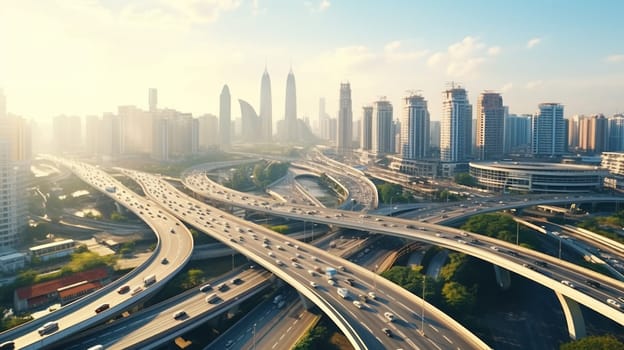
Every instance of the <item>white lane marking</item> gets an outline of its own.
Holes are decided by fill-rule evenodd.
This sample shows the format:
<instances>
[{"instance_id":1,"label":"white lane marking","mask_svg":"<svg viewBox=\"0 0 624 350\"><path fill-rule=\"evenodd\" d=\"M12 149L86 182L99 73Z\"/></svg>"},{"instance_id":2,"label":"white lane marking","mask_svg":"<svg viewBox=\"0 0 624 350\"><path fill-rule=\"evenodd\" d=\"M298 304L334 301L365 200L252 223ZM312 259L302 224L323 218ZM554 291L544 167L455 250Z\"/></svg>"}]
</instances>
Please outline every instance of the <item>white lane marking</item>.
<instances>
[{"instance_id":1,"label":"white lane marking","mask_svg":"<svg viewBox=\"0 0 624 350\"><path fill-rule=\"evenodd\" d=\"M272 349L273 349L279 344L277 342L273 344Z\"/></svg>"},{"instance_id":2,"label":"white lane marking","mask_svg":"<svg viewBox=\"0 0 624 350\"><path fill-rule=\"evenodd\" d=\"M442 348L439 348L441 347L437 345L434 341L429 338L426 338L427 340L439 350L442 350Z\"/></svg>"},{"instance_id":3,"label":"white lane marking","mask_svg":"<svg viewBox=\"0 0 624 350\"><path fill-rule=\"evenodd\" d=\"M406 343L407 343L415 349L420 350L420 349L410 338L406 338Z\"/></svg>"},{"instance_id":4,"label":"white lane marking","mask_svg":"<svg viewBox=\"0 0 624 350\"><path fill-rule=\"evenodd\" d=\"M372 333L372 331L364 322L360 321L361 325L365 328L370 332Z\"/></svg>"},{"instance_id":5,"label":"white lane marking","mask_svg":"<svg viewBox=\"0 0 624 350\"><path fill-rule=\"evenodd\" d=\"M284 338L285 334L282 334L279 339L280 340L282 340Z\"/></svg>"},{"instance_id":6,"label":"white lane marking","mask_svg":"<svg viewBox=\"0 0 624 350\"><path fill-rule=\"evenodd\" d=\"M435 331L439 333L439 330L435 327L433 325L429 324L429 327L433 329Z\"/></svg>"},{"instance_id":7,"label":"white lane marking","mask_svg":"<svg viewBox=\"0 0 624 350\"><path fill-rule=\"evenodd\" d=\"M287 329L287 333L288 333L292 330L292 326Z\"/></svg>"},{"instance_id":8,"label":"white lane marking","mask_svg":"<svg viewBox=\"0 0 624 350\"><path fill-rule=\"evenodd\" d=\"M443 335L443 338L449 342L449 343L453 344L453 342L445 335Z\"/></svg>"}]
</instances>

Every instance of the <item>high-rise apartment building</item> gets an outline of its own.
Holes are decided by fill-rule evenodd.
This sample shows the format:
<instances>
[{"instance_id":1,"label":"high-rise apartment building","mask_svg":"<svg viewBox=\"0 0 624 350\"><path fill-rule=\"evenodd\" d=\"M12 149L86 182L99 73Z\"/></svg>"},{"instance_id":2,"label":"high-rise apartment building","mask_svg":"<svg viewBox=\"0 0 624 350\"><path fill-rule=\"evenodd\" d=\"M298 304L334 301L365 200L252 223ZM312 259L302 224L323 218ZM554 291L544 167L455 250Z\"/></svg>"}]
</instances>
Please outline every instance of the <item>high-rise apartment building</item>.
<instances>
[{"instance_id":1,"label":"high-rise apartment building","mask_svg":"<svg viewBox=\"0 0 624 350\"><path fill-rule=\"evenodd\" d=\"M532 115L519 115L511 114L506 117L504 125L505 130L504 141L504 149L505 153L513 153L526 154L530 153L531 141L531 134L532 130L531 127Z\"/></svg>"},{"instance_id":2,"label":"high-rise apartment building","mask_svg":"<svg viewBox=\"0 0 624 350\"><path fill-rule=\"evenodd\" d=\"M608 120L602 114L579 118L578 131L578 149L580 152L591 153L600 153L608 150ZM570 133L573 130L568 129Z\"/></svg>"},{"instance_id":3,"label":"high-rise apartment building","mask_svg":"<svg viewBox=\"0 0 624 350\"><path fill-rule=\"evenodd\" d=\"M422 159L426 157L429 150L430 116L427 105L427 101L421 96L417 94L413 94L404 98L405 104L401 121L400 132L400 141L399 145L401 157L405 159Z\"/></svg>"},{"instance_id":4,"label":"high-rise apartment building","mask_svg":"<svg viewBox=\"0 0 624 350\"><path fill-rule=\"evenodd\" d=\"M436 120L435 121L431 120L430 123L430 147L433 148L439 149L440 145L440 132L441 127L440 125L440 121Z\"/></svg>"},{"instance_id":5,"label":"high-rise apartment building","mask_svg":"<svg viewBox=\"0 0 624 350\"><path fill-rule=\"evenodd\" d=\"M579 145L579 128L581 119L585 117L582 115L575 115L570 118L566 119L567 124L568 136L568 149L573 152L578 151Z\"/></svg>"},{"instance_id":6,"label":"high-rise apartment building","mask_svg":"<svg viewBox=\"0 0 624 350\"><path fill-rule=\"evenodd\" d=\"M153 134L148 131L152 129L152 115L157 112L149 113L134 106L131 105L127 106L119 106L117 115L120 117L122 141L120 148L121 154L148 154L151 150L152 142L151 138Z\"/></svg>"},{"instance_id":7,"label":"high-rise apartment building","mask_svg":"<svg viewBox=\"0 0 624 350\"><path fill-rule=\"evenodd\" d=\"M608 126L609 133L609 151L613 152L617 152L624 151L624 114L617 114L608 119L609 127Z\"/></svg>"},{"instance_id":8,"label":"high-rise apartment building","mask_svg":"<svg viewBox=\"0 0 624 350\"><path fill-rule=\"evenodd\" d=\"M286 134L284 140L290 142L297 141L298 137L297 118L297 103L295 78L292 69L288 73L286 84L285 105L285 129Z\"/></svg>"},{"instance_id":9,"label":"high-rise apartment building","mask_svg":"<svg viewBox=\"0 0 624 350\"><path fill-rule=\"evenodd\" d=\"M265 66L265 70L262 76L261 84L260 99L260 121L261 141L268 143L272 141L273 132L272 125L272 101L271 84L270 77Z\"/></svg>"},{"instance_id":10,"label":"high-rise apartment building","mask_svg":"<svg viewBox=\"0 0 624 350\"><path fill-rule=\"evenodd\" d=\"M394 153L393 144L393 108L390 102L385 100L375 101L373 105L371 143L371 152L380 155Z\"/></svg>"},{"instance_id":11,"label":"high-rise apartment building","mask_svg":"<svg viewBox=\"0 0 624 350\"><path fill-rule=\"evenodd\" d=\"M563 155L566 152L567 138L565 121L563 115L564 106L558 103L543 103L539 105L539 111L533 116L532 123L532 152L535 157L555 157Z\"/></svg>"},{"instance_id":12,"label":"high-rise apartment building","mask_svg":"<svg viewBox=\"0 0 624 350\"><path fill-rule=\"evenodd\" d=\"M326 111L326 103L325 98L319 98L319 113L318 117L319 133L321 138L325 140L331 140L330 133L330 117Z\"/></svg>"},{"instance_id":13,"label":"high-rise apartment building","mask_svg":"<svg viewBox=\"0 0 624 350\"><path fill-rule=\"evenodd\" d=\"M479 160L497 160L502 159L504 152L504 119L505 111L501 95L493 92L482 92L479 97L477 106L476 131L476 140L477 156Z\"/></svg>"},{"instance_id":14,"label":"high-rise apartment building","mask_svg":"<svg viewBox=\"0 0 624 350\"><path fill-rule=\"evenodd\" d=\"M373 110L373 106L363 106L363 112L361 126L360 148L365 151L370 151L372 147L372 128Z\"/></svg>"},{"instance_id":15,"label":"high-rise apartment building","mask_svg":"<svg viewBox=\"0 0 624 350\"><path fill-rule=\"evenodd\" d=\"M102 141L102 130L101 121L99 117L95 115L91 115L89 116L85 116L84 121L85 147L85 151L90 155L99 155L100 145Z\"/></svg>"},{"instance_id":16,"label":"high-rise apartment building","mask_svg":"<svg viewBox=\"0 0 624 350\"><path fill-rule=\"evenodd\" d=\"M219 124L220 146L225 149L229 148L231 141L231 98L229 89L227 85L224 85L222 91L220 95L220 103Z\"/></svg>"},{"instance_id":17,"label":"high-rise apartment building","mask_svg":"<svg viewBox=\"0 0 624 350\"><path fill-rule=\"evenodd\" d=\"M156 88L150 88L148 91L148 100L149 112L156 112L157 110L158 97L157 90Z\"/></svg>"},{"instance_id":18,"label":"high-rise apartment building","mask_svg":"<svg viewBox=\"0 0 624 350\"><path fill-rule=\"evenodd\" d=\"M471 155L472 141L472 107L469 103L466 90L459 86L453 84L450 89L443 91L443 111L440 123L441 132L440 137L440 159L444 162L466 162Z\"/></svg>"},{"instance_id":19,"label":"high-rise apartment building","mask_svg":"<svg viewBox=\"0 0 624 350\"><path fill-rule=\"evenodd\" d=\"M352 132L353 122L352 105L350 84L348 83L341 83L340 88L338 122L337 149L338 152L345 152L352 149L353 131Z\"/></svg>"},{"instance_id":20,"label":"high-rise apartment building","mask_svg":"<svg viewBox=\"0 0 624 350\"><path fill-rule=\"evenodd\" d=\"M170 158L170 142L172 133L169 119L163 116L157 116L153 121L153 137L152 135L153 144L151 156L154 159L160 161L168 161Z\"/></svg>"},{"instance_id":21,"label":"high-rise apartment building","mask_svg":"<svg viewBox=\"0 0 624 350\"><path fill-rule=\"evenodd\" d=\"M199 147L204 149L208 148L212 146L218 145L218 119L215 115L211 114L206 114L198 117L199 123Z\"/></svg>"},{"instance_id":22,"label":"high-rise apartment building","mask_svg":"<svg viewBox=\"0 0 624 350\"><path fill-rule=\"evenodd\" d=\"M116 160L120 156L121 152L122 135L121 134L121 122L119 116L110 113L106 113L102 116L101 127L101 140L99 153L101 154L103 160L106 161ZM156 143L155 138L152 142Z\"/></svg>"}]
</instances>

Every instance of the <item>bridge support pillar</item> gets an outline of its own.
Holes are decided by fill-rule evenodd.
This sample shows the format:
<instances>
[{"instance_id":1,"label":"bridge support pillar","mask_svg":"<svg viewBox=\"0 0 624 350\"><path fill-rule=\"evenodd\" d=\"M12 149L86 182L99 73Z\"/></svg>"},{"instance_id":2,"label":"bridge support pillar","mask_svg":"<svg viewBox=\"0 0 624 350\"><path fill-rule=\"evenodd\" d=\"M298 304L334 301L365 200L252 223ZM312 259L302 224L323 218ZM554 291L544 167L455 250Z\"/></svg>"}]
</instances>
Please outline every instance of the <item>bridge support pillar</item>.
<instances>
[{"instance_id":1,"label":"bridge support pillar","mask_svg":"<svg viewBox=\"0 0 624 350\"><path fill-rule=\"evenodd\" d=\"M583 316L580 308L578 303L575 301L556 291L555 293L561 304L565 317L567 325L569 335L571 339L575 340L586 336L586 329Z\"/></svg>"},{"instance_id":2,"label":"bridge support pillar","mask_svg":"<svg viewBox=\"0 0 624 350\"><path fill-rule=\"evenodd\" d=\"M511 283L510 275L509 271L500 267L496 265L493 265L496 279L498 285L501 289L506 290L510 287Z\"/></svg>"},{"instance_id":3,"label":"bridge support pillar","mask_svg":"<svg viewBox=\"0 0 624 350\"><path fill-rule=\"evenodd\" d=\"M313 303L306 297L302 294L299 293L299 296L305 309L308 310L310 310L315 307L315 304Z\"/></svg>"}]
</instances>

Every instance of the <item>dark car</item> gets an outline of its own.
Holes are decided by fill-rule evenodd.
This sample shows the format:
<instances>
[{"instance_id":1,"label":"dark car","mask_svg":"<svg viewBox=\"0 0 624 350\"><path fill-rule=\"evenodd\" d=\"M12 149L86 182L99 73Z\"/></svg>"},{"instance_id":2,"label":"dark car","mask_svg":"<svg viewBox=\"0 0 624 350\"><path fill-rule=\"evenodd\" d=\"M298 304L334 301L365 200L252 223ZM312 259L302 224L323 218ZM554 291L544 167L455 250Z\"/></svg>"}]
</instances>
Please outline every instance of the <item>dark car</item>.
<instances>
[{"instance_id":1,"label":"dark car","mask_svg":"<svg viewBox=\"0 0 624 350\"><path fill-rule=\"evenodd\" d=\"M388 328L383 328L382 330L385 335L389 337L392 337L392 331Z\"/></svg>"},{"instance_id":2,"label":"dark car","mask_svg":"<svg viewBox=\"0 0 624 350\"><path fill-rule=\"evenodd\" d=\"M130 291L130 286L126 285L123 286L119 288L118 287L117 293L122 294L124 294Z\"/></svg>"},{"instance_id":3,"label":"dark car","mask_svg":"<svg viewBox=\"0 0 624 350\"><path fill-rule=\"evenodd\" d=\"M586 284L592 287L596 288L600 288L600 283L596 281L592 280L589 280L589 279L585 281Z\"/></svg>"},{"instance_id":4,"label":"dark car","mask_svg":"<svg viewBox=\"0 0 624 350\"><path fill-rule=\"evenodd\" d=\"M95 312L98 313L102 312L110 308L110 305L107 303L101 305L95 309Z\"/></svg>"}]
</instances>

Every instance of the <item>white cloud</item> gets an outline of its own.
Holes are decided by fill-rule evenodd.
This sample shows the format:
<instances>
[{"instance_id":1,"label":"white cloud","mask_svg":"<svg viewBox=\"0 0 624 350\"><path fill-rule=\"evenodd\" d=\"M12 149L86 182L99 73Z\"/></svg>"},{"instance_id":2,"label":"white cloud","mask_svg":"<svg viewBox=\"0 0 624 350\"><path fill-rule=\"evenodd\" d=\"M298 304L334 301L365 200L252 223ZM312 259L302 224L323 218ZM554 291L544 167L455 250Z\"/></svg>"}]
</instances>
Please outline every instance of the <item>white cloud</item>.
<instances>
[{"instance_id":1,"label":"white cloud","mask_svg":"<svg viewBox=\"0 0 624 350\"><path fill-rule=\"evenodd\" d=\"M398 40L388 43L384 48L384 54L386 61L391 62L406 61L410 61L418 59L427 55L429 50L402 50L403 43Z\"/></svg>"},{"instance_id":2,"label":"white cloud","mask_svg":"<svg viewBox=\"0 0 624 350\"><path fill-rule=\"evenodd\" d=\"M610 55L605 58L605 61L609 63L615 63L624 62L624 54L612 54L614 55Z\"/></svg>"},{"instance_id":3,"label":"white cloud","mask_svg":"<svg viewBox=\"0 0 624 350\"><path fill-rule=\"evenodd\" d=\"M444 65L446 68L446 74L452 77L460 78L463 77L473 77L478 75L480 67L490 59L501 51L500 47L494 46L488 48L479 38L468 36L459 42L451 44L446 51L437 52L432 54L428 59L428 63L431 67Z\"/></svg>"},{"instance_id":4,"label":"white cloud","mask_svg":"<svg viewBox=\"0 0 624 350\"><path fill-rule=\"evenodd\" d=\"M541 80L533 80L535 81L530 81L526 83L525 87L528 89L533 89L539 87L543 85L543 81Z\"/></svg>"},{"instance_id":5,"label":"white cloud","mask_svg":"<svg viewBox=\"0 0 624 350\"><path fill-rule=\"evenodd\" d=\"M321 0L317 2L307 1L305 1L304 4L308 10L312 13L316 13L323 12L328 9L331 5L331 2L328 0Z\"/></svg>"},{"instance_id":6,"label":"white cloud","mask_svg":"<svg viewBox=\"0 0 624 350\"><path fill-rule=\"evenodd\" d=\"M526 45L527 48L530 49L536 46L541 43L542 39L538 37L537 37L529 40Z\"/></svg>"},{"instance_id":7,"label":"white cloud","mask_svg":"<svg viewBox=\"0 0 624 350\"><path fill-rule=\"evenodd\" d=\"M489 50L487 51L488 55L492 56L496 56L496 55L500 54L501 50L502 49L498 46L493 46L487 49Z\"/></svg>"}]
</instances>

